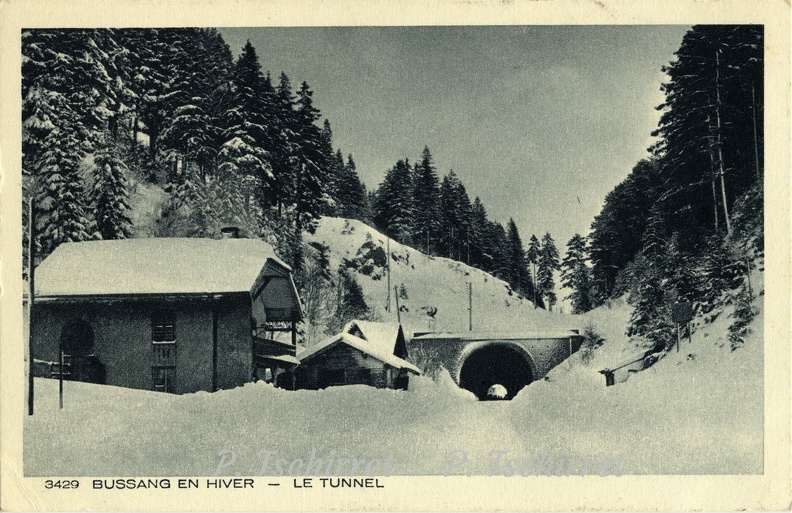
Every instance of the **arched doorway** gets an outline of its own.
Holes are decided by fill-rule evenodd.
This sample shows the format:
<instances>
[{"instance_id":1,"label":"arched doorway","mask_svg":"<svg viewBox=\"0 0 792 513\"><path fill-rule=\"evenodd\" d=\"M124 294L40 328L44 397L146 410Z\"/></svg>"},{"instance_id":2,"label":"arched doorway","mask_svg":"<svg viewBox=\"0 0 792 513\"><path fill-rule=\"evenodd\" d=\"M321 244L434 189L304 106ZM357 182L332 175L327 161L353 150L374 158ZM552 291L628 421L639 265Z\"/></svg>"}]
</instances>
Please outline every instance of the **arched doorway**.
<instances>
[{"instance_id":1,"label":"arched doorway","mask_svg":"<svg viewBox=\"0 0 792 513\"><path fill-rule=\"evenodd\" d=\"M106 379L105 368L94 355L94 333L90 324L83 319L75 318L64 324L60 334L60 346L64 356L63 362L64 366L64 377L71 380L96 383L104 383Z\"/></svg>"},{"instance_id":2,"label":"arched doorway","mask_svg":"<svg viewBox=\"0 0 792 513\"><path fill-rule=\"evenodd\" d=\"M531 367L525 356L516 348L503 344L490 344L473 351L463 362L460 372L460 386L472 392L481 400L489 400L488 391L495 385L501 385L506 388L507 392L504 399L511 400L522 388L531 383L532 379Z\"/></svg>"}]
</instances>

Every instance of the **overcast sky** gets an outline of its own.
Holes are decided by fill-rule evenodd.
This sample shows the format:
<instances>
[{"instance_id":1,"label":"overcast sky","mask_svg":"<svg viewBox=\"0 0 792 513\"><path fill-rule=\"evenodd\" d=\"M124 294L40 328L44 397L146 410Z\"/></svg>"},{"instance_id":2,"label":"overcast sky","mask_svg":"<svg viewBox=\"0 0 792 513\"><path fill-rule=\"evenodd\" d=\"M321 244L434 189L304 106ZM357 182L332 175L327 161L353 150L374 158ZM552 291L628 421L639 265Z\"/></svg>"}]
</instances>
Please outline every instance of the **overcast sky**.
<instances>
[{"instance_id":1,"label":"overcast sky","mask_svg":"<svg viewBox=\"0 0 792 513\"><path fill-rule=\"evenodd\" d=\"M627 175L638 160L644 157L660 114L654 108L663 101L661 66L670 62L688 26L513 26L491 27L234 28L220 30L236 56L248 38L258 51L263 70L271 71L274 79L284 70L296 89L306 80L314 91L315 104L332 124L335 147L353 155L361 178L369 190L379 185L385 173L399 159L417 160L425 144L431 149L440 178L452 168L466 186L471 199L479 195L492 219L504 223L513 216L526 246L530 235L551 232L563 256L565 244L576 231L585 235L609 191Z\"/></svg>"}]
</instances>

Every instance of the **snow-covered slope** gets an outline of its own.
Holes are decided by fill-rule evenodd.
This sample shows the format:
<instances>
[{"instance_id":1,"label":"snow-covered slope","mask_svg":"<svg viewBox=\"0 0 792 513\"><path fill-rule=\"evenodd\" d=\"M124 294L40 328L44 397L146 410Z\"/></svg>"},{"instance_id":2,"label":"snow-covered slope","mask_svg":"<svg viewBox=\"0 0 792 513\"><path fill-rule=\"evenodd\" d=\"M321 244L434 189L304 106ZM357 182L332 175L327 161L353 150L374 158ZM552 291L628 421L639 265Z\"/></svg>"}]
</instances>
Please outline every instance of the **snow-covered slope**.
<instances>
[{"instance_id":1,"label":"snow-covered slope","mask_svg":"<svg viewBox=\"0 0 792 513\"><path fill-rule=\"evenodd\" d=\"M129 182L129 186L130 196L129 200L130 206L130 218L132 222L135 237L151 237L156 221L161 215L163 207L169 195L160 187L151 183L137 178L128 173L127 178Z\"/></svg>"},{"instance_id":2,"label":"snow-covered slope","mask_svg":"<svg viewBox=\"0 0 792 513\"><path fill-rule=\"evenodd\" d=\"M534 308L532 301L521 298L503 281L485 272L447 258L427 256L417 250L390 240L391 266L390 288L391 306L390 313L385 309L389 292L385 257L388 247L388 237L360 221L337 218L323 218L315 234L305 234L305 241L328 245L331 266L334 270L346 260L353 262L354 274L364 291L366 302L376 316L386 321L397 321L396 295L393 288L398 286L400 293L401 322L408 331L466 331L469 327L469 305L467 284L472 283L472 324L475 331L500 331L582 329L579 318Z\"/></svg>"}]
</instances>

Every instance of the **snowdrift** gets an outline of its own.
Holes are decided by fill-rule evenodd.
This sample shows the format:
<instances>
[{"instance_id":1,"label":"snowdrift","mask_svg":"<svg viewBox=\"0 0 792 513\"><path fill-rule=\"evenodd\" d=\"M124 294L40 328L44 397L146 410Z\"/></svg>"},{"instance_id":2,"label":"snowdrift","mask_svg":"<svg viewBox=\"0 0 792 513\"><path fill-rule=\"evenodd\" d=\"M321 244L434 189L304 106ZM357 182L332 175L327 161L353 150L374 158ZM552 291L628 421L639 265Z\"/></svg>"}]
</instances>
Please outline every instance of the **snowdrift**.
<instances>
[{"instance_id":1,"label":"snowdrift","mask_svg":"<svg viewBox=\"0 0 792 513\"><path fill-rule=\"evenodd\" d=\"M630 378L626 383L607 388L597 371L633 348L621 333L629 308L621 301L577 320L594 323L598 330L615 332L586 365L578 353L555 369L543 380L529 385L511 401L480 402L443 375L437 383L422 377L412 379L409 391L380 390L362 386L337 387L319 391L285 391L260 383L220 392L178 396L70 382L65 383L65 409L57 409L57 380L37 379L36 414L25 421L25 470L28 475L152 476L215 475L222 451L236 451L239 460L223 474L258 475L261 466L257 452L270 449L285 459L307 458L313 448L318 455L357 458L385 458L393 454L395 474L441 475L449 468L451 451L465 451L470 461L462 471L485 475L491 472L490 450L508 451L508 457L539 457L543 450L561 456L623 458L624 474L750 474L763 472L762 297L756 302L760 312L752 324L753 331L743 348L730 352L727 335L729 309L694 334L692 344L684 341L680 353L672 352L653 367ZM421 297L415 280L403 279ZM556 317L539 314L528 320Z\"/></svg>"}]
</instances>

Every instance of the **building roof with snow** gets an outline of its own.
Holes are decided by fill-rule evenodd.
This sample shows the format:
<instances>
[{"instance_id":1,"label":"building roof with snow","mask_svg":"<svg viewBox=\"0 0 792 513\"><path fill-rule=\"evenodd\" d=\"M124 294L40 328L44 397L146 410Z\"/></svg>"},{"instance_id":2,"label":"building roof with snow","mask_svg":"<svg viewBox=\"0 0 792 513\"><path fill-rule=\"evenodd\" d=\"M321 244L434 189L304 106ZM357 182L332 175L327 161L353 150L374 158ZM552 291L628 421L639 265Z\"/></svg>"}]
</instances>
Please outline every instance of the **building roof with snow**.
<instances>
[{"instance_id":1,"label":"building roof with snow","mask_svg":"<svg viewBox=\"0 0 792 513\"><path fill-rule=\"evenodd\" d=\"M278 258L269 244L257 239L153 238L63 243L35 269L35 298L147 295L183 295L252 292L270 265L287 274L292 270Z\"/></svg>"},{"instance_id":2,"label":"building roof with snow","mask_svg":"<svg viewBox=\"0 0 792 513\"><path fill-rule=\"evenodd\" d=\"M379 348L380 351L403 358L407 356L406 343L401 325L397 323L378 322L357 320L352 320L345 325L342 331L360 338Z\"/></svg>"},{"instance_id":3,"label":"building roof with snow","mask_svg":"<svg viewBox=\"0 0 792 513\"><path fill-rule=\"evenodd\" d=\"M306 350L298 355L301 364L341 344L345 344L374 358L392 367L399 369L405 369L420 375L420 371L417 367L403 359L396 356L389 352L384 350L378 345L348 333L339 333L320 342L316 345Z\"/></svg>"}]
</instances>

